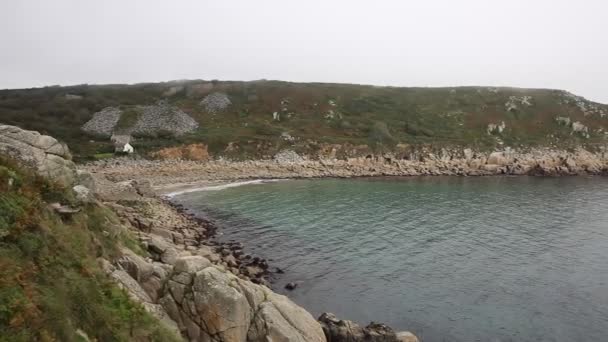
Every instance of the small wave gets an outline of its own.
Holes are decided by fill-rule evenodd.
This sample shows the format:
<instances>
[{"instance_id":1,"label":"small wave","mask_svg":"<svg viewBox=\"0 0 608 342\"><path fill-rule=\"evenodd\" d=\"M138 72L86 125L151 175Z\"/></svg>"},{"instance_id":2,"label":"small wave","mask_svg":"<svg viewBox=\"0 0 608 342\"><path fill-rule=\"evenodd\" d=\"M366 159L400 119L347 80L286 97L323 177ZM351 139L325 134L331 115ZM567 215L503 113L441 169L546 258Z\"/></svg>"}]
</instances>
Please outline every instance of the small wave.
<instances>
[{"instance_id":1,"label":"small wave","mask_svg":"<svg viewBox=\"0 0 608 342\"><path fill-rule=\"evenodd\" d=\"M225 184L208 186L193 188L172 192L164 195L165 197L172 198L176 196L188 193L203 191L217 191L226 189L245 185L256 184L261 184L280 181L282 179L257 179L259 180L244 181Z\"/></svg>"}]
</instances>

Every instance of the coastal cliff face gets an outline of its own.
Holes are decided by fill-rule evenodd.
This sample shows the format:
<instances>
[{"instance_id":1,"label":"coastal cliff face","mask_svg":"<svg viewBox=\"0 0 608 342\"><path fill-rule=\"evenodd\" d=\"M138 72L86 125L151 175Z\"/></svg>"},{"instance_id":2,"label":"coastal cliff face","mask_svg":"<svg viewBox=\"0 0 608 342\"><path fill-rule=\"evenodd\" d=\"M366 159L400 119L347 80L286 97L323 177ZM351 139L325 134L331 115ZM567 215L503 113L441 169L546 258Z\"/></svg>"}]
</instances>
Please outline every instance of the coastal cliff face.
<instances>
[{"instance_id":1,"label":"coastal cliff face","mask_svg":"<svg viewBox=\"0 0 608 342\"><path fill-rule=\"evenodd\" d=\"M265 260L244 253L243 245L237 242L219 243L212 239L215 228L209 222L191 215L154 195L149 183L141 178L119 182L108 180L104 173L77 171L70 161L68 149L51 138L10 126L0 126L6 134L1 140L3 148L0 152L0 264L4 266L0 278L3 288L19 288L30 303L10 292L0 291L0 304L13 309L0 313L0 330L3 336L20 340L106 340L171 341L175 340L228 342L237 341L417 341L410 333L396 333L386 326L375 324L362 329L352 322L339 320L330 314L320 322L286 297L275 293L269 287L268 276L274 272ZM8 253L13 247L22 248L20 239L36 236L43 259L26 257L10 258ZM47 172L44 155L60 153L65 168L55 174ZM58 313L55 306L47 307L45 295L63 298L62 306L76 313L82 310L87 314ZM101 294L101 298L81 298L79 291ZM21 274L27 267L37 269L37 278L28 272ZM61 289L47 284L48 278L54 278L52 284L61 284ZM120 310L125 317L112 317L114 310ZM46 260L65 260L54 266ZM48 188L57 189L58 193L46 194ZM46 177L44 181L35 180L37 174ZM26 158L31 151L38 159ZM7 163L3 158L11 158L16 164ZM68 262L71 258L80 261L76 264ZM53 320L45 319L46 315L54 315Z\"/></svg>"}]
</instances>

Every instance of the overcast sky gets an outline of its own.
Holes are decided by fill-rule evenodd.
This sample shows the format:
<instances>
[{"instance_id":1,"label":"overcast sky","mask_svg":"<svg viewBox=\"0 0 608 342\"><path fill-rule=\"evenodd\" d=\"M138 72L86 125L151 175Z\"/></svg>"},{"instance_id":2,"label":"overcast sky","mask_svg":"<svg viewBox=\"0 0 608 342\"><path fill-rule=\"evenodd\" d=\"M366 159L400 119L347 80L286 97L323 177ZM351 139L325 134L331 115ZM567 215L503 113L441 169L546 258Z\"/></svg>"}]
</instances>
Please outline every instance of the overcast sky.
<instances>
[{"instance_id":1,"label":"overcast sky","mask_svg":"<svg viewBox=\"0 0 608 342\"><path fill-rule=\"evenodd\" d=\"M130 83L179 79L214 79L231 80L276 79L292 81L313 81L405 86L440 86L473 85L537 87L565 89L594 100L608 103L608 0L367 0L292 0L190 0L52 0L0 0L0 88L21 88L56 84L65 85L87 83Z\"/></svg>"}]
</instances>

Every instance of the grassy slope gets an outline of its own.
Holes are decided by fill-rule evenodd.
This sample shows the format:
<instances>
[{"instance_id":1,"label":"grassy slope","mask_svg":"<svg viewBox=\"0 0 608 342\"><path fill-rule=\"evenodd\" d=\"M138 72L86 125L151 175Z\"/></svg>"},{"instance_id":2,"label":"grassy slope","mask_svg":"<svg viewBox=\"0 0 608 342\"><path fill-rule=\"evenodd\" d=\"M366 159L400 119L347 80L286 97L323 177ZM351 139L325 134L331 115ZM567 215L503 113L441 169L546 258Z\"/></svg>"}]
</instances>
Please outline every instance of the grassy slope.
<instances>
[{"instance_id":1,"label":"grassy slope","mask_svg":"<svg viewBox=\"0 0 608 342\"><path fill-rule=\"evenodd\" d=\"M111 258L117 255L118 246L130 242L129 237L117 230L118 220L108 209L95 205L89 205L68 221L64 221L46 207L46 203L59 200L63 203L70 202L70 198L62 190L27 172L21 171L9 163L0 160L0 341L81 341L75 330L80 329L100 341L173 341L177 339L158 325L157 321L147 314L142 307L130 301L125 292L117 288L100 269L96 261L97 257ZM13 179L13 185L9 186L9 179Z\"/></svg>"},{"instance_id":2,"label":"grassy slope","mask_svg":"<svg viewBox=\"0 0 608 342\"><path fill-rule=\"evenodd\" d=\"M585 144L605 143L607 137L597 129L608 130L608 118L597 115L586 115L572 102L564 104L565 92L553 90L473 87L443 88L404 88L341 84L295 83L272 81L242 82L213 82L213 90L193 91L192 85L210 82L200 81L184 81L184 89L168 97L169 102L179 107L194 117L202 126L196 133L177 139L165 137L139 140L140 150L191 142L203 142L209 145L212 152L221 152L231 141L240 146L239 154L254 157L265 151L272 152L286 144L280 137L284 131L297 138L295 148L305 151L311 148L310 141L326 143L374 144L380 142L386 149L397 143L411 144L456 145L490 148L497 145L498 139L486 133L487 124L505 121L507 129L498 137L508 146L552 146L569 147ZM95 112L107 106L124 106L155 103L173 83L154 84L56 87L25 90L0 90L0 122L11 124L48 133L67 141L79 157L112 151L110 144L86 135L79 129ZM213 115L205 112L198 104L205 93L220 91L228 94L233 104L227 111ZM584 138L579 134L571 134L570 127L560 126L554 119L558 116L569 117L591 128L590 138ZM509 111L504 107L510 96L532 96L532 106L520 106L519 110ZM85 97L81 100L66 100L64 94L77 94ZM272 112L281 113L281 121L272 121ZM334 113L334 119L325 118L331 109ZM607 106L586 102L607 110Z\"/></svg>"}]
</instances>

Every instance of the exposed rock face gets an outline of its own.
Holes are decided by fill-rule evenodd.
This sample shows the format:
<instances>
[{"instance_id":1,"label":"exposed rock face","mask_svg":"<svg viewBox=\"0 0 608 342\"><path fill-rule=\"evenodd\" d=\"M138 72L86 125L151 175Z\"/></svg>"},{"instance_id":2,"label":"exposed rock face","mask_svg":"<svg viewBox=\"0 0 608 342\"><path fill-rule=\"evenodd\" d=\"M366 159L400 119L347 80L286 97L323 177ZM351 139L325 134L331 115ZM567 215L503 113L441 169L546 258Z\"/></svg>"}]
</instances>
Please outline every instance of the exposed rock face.
<instances>
[{"instance_id":1,"label":"exposed rock face","mask_svg":"<svg viewBox=\"0 0 608 342\"><path fill-rule=\"evenodd\" d=\"M141 112L139 117L133 128L129 130L134 134L142 134L147 135L162 132L168 132L177 136L191 132L198 128L198 123L186 113L165 102L159 102L158 104L149 106L139 106L138 108Z\"/></svg>"},{"instance_id":2,"label":"exposed rock face","mask_svg":"<svg viewBox=\"0 0 608 342\"><path fill-rule=\"evenodd\" d=\"M279 163L288 164L295 163L299 163L304 161L304 158L297 154L295 151L291 150L283 150L278 153L274 156L274 160Z\"/></svg>"},{"instance_id":3,"label":"exposed rock face","mask_svg":"<svg viewBox=\"0 0 608 342\"><path fill-rule=\"evenodd\" d=\"M324 313L319 317L319 321L322 325L323 331L328 342L356 342L360 341L371 342L418 342L418 339L413 334L406 332L395 333L391 328L383 324L375 323L370 323L367 327L362 327L351 321L338 319L334 314L328 313Z\"/></svg>"},{"instance_id":4,"label":"exposed rock face","mask_svg":"<svg viewBox=\"0 0 608 342\"><path fill-rule=\"evenodd\" d=\"M265 286L255 284L250 281L227 270L219 257L202 246L201 250L193 246L187 249L171 241L175 241L176 232L166 231L170 233L164 237L156 234L161 232L152 225L151 234L141 233L146 236L146 247L152 258L146 259L128 250L123 250L123 256L113 265L103 261L105 270L122 287L129 292L134 300L141 302L148 311L181 333L188 341L325 341L320 324L307 312L283 296L274 293ZM118 212L133 210L114 203L114 209ZM137 225L135 229L151 229Z\"/></svg>"},{"instance_id":5,"label":"exposed rock face","mask_svg":"<svg viewBox=\"0 0 608 342\"><path fill-rule=\"evenodd\" d=\"M297 306L285 297L274 293L266 287L243 280L232 274L213 267L209 261L202 257L190 257L189 260L178 259L173 272L169 279L164 296L160 301L172 319L176 321L182 332L192 341L325 341L324 336L320 326L309 313Z\"/></svg>"},{"instance_id":6,"label":"exposed rock face","mask_svg":"<svg viewBox=\"0 0 608 342\"><path fill-rule=\"evenodd\" d=\"M232 242L217 246L205 244L210 227L202 225L190 216L182 214L177 207L173 207L141 190L142 185L135 181L125 181L124 188L130 189L130 207L113 202L105 202L120 218L124 225L136 231L149 257L142 257L127 249L122 249L122 256L112 263L100 260L106 272L149 312L163 322L168 327L180 332L185 340L226 342L239 341L302 341L321 342L325 340L320 324L307 312L283 296L274 293L265 286L253 283L254 278L265 271L256 268L268 267L264 260L250 256L236 257L242 255L243 244ZM98 182L97 187L103 187L106 181Z\"/></svg>"},{"instance_id":7,"label":"exposed rock face","mask_svg":"<svg viewBox=\"0 0 608 342\"><path fill-rule=\"evenodd\" d=\"M510 96L506 104L505 102L505 107L507 111L511 111L518 110L521 106L525 107L526 106L532 106L532 96Z\"/></svg>"},{"instance_id":8,"label":"exposed rock face","mask_svg":"<svg viewBox=\"0 0 608 342\"><path fill-rule=\"evenodd\" d=\"M503 132L506 127L506 125L503 120L500 124L489 124L487 128L487 132L489 135L497 133L500 134Z\"/></svg>"},{"instance_id":9,"label":"exposed rock face","mask_svg":"<svg viewBox=\"0 0 608 342\"><path fill-rule=\"evenodd\" d=\"M137 106L132 109L139 113L137 120L131 127L124 127L118 132L122 135L138 134L141 135L152 135L162 133L168 133L177 136L194 131L198 127L198 123L194 119L184 112L164 101L159 101L156 105ZM82 129L86 132L97 135L109 137L116 132L118 123L123 113L121 109L113 107L108 107L94 114L93 118L83 125Z\"/></svg>"},{"instance_id":10,"label":"exposed rock face","mask_svg":"<svg viewBox=\"0 0 608 342\"><path fill-rule=\"evenodd\" d=\"M582 149L571 151L544 149L535 149L523 151L505 149L488 153L464 149L445 150L438 154L427 151L404 151L380 155L370 154L360 157L343 157L339 159L331 157L344 153L332 150L320 149L329 158L315 159L315 155L308 159L293 157L293 153L288 153L286 158L280 157L274 160L236 161L217 160L201 162L187 161L155 161L119 160L101 161L87 165L88 170L102 172L117 180L131 179L136 176L150 179L154 186L216 180L303 178L332 177L410 176L429 175L450 175L475 176L498 175L608 175L608 150L599 150L592 152ZM365 149L352 147L352 151L365 151Z\"/></svg>"},{"instance_id":11,"label":"exposed rock face","mask_svg":"<svg viewBox=\"0 0 608 342\"><path fill-rule=\"evenodd\" d=\"M200 103L200 104L208 113L213 114L223 111L228 108L232 104L229 98L226 94L218 92L214 92L206 96Z\"/></svg>"},{"instance_id":12,"label":"exposed rock face","mask_svg":"<svg viewBox=\"0 0 608 342\"><path fill-rule=\"evenodd\" d=\"M109 137L111 136L113 132L116 125L120 119L122 112L119 108L113 107L107 107L100 111L101 112L94 113L93 117L86 123L82 126L82 130L91 134Z\"/></svg>"},{"instance_id":13,"label":"exposed rock face","mask_svg":"<svg viewBox=\"0 0 608 342\"><path fill-rule=\"evenodd\" d=\"M77 179L75 164L71 161L71 156L66 145L49 136L43 135L37 132L24 130L14 126L0 125L0 154L6 155L35 170L41 175L51 180L59 183L65 186L71 186Z\"/></svg>"},{"instance_id":14,"label":"exposed rock face","mask_svg":"<svg viewBox=\"0 0 608 342\"><path fill-rule=\"evenodd\" d=\"M94 195L92 191L86 187L82 185L77 185L73 187L73 190L76 196L76 199L82 203L90 203L94 202Z\"/></svg>"},{"instance_id":15,"label":"exposed rock face","mask_svg":"<svg viewBox=\"0 0 608 342\"><path fill-rule=\"evenodd\" d=\"M602 118L608 116L608 112L605 107L597 103L589 101L584 98L562 90L563 103L568 104L573 104L577 107L583 112L585 116L592 115L596 115Z\"/></svg>"}]
</instances>

